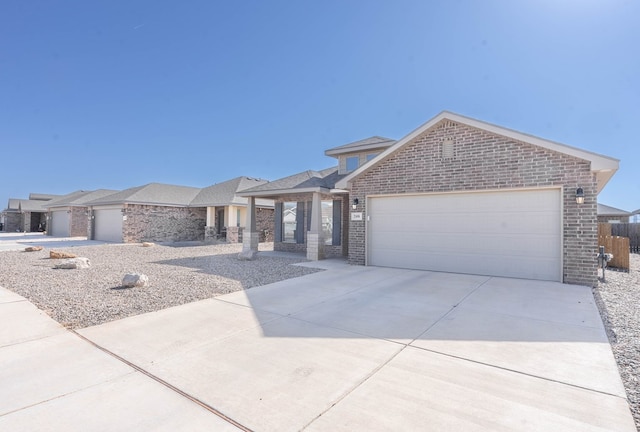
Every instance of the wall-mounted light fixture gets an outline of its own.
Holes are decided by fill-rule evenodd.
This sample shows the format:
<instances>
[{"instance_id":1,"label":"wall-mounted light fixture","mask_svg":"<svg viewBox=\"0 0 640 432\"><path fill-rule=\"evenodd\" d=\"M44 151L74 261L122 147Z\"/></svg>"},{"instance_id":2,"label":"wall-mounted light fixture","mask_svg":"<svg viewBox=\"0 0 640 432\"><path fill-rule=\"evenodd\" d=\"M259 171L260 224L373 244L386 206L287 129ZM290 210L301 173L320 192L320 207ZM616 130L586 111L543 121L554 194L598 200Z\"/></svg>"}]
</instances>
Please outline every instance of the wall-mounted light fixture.
<instances>
[{"instance_id":1,"label":"wall-mounted light fixture","mask_svg":"<svg viewBox=\"0 0 640 432\"><path fill-rule=\"evenodd\" d=\"M354 198L352 204L352 209L355 210L356 210L358 203L359 205L359 200L358 198Z\"/></svg>"},{"instance_id":2,"label":"wall-mounted light fixture","mask_svg":"<svg viewBox=\"0 0 640 432\"><path fill-rule=\"evenodd\" d=\"M576 194L575 196L577 205L578 204L583 204L584 202L584 192L582 188L580 187L579 186L576 190Z\"/></svg>"}]
</instances>

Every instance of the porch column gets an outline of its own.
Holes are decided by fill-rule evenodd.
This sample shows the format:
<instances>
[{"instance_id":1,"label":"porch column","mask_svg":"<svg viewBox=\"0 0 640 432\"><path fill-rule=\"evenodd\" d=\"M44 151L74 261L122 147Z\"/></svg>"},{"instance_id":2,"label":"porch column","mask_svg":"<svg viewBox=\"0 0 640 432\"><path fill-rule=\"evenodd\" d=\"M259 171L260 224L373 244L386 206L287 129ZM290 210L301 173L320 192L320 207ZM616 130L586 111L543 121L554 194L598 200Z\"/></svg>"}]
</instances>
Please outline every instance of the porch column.
<instances>
[{"instance_id":1,"label":"porch column","mask_svg":"<svg viewBox=\"0 0 640 432\"><path fill-rule=\"evenodd\" d=\"M254 260L258 252L259 234L256 229L256 212L255 197L248 197L248 204L246 214L245 228L243 234L243 247L241 252L238 257L241 260Z\"/></svg>"},{"instance_id":2,"label":"porch column","mask_svg":"<svg viewBox=\"0 0 640 432\"><path fill-rule=\"evenodd\" d=\"M313 193L311 213L311 227L307 234L307 259L314 261L324 259L324 242L322 226L322 211L321 198L318 192Z\"/></svg>"}]
</instances>

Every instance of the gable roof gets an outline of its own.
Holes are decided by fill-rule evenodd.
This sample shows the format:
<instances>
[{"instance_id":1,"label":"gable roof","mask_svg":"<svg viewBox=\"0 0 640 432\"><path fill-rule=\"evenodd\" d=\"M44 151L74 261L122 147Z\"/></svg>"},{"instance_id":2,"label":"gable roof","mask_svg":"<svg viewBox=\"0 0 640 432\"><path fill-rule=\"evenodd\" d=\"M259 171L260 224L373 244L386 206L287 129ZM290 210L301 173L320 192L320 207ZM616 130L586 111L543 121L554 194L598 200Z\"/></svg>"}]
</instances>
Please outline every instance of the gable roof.
<instances>
[{"instance_id":1,"label":"gable roof","mask_svg":"<svg viewBox=\"0 0 640 432\"><path fill-rule=\"evenodd\" d=\"M101 189L93 191L88 191L78 190L62 196L59 198L49 201L44 204L44 208L65 207L85 207L87 202L108 196L118 192L117 190Z\"/></svg>"},{"instance_id":2,"label":"gable roof","mask_svg":"<svg viewBox=\"0 0 640 432\"><path fill-rule=\"evenodd\" d=\"M631 216L633 213L606 205L598 203L597 206L597 216L622 216L624 217Z\"/></svg>"},{"instance_id":3,"label":"gable roof","mask_svg":"<svg viewBox=\"0 0 640 432\"><path fill-rule=\"evenodd\" d=\"M614 158L569 146L523 133L450 112L443 111L398 141L377 157L367 162L338 182L336 188L349 188L352 180L397 152L414 139L438 124L443 120L447 120L530 144L579 158L591 162L591 171L596 175L597 183L597 193L602 190L618 168L619 160Z\"/></svg>"},{"instance_id":4,"label":"gable roof","mask_svg":"<svg viewBox=\"0 0 640 432\"><path fill-rule=\"evenodd\" d=\"M89 206L119 204L139 204L169 206L187 206L196 196L200 192L200 188L156 183L151 183L131 188L99 198L85 202L83 203Z\"/></svg>"},{"instance_id":5,"label":"gable roof","mask_svg":"<svg viewBox=\"0 0 640 432\"><path fill-rule=\"evenodd\" d=\"M30 200L19 200L19 211L24 212L46 212L44 205L48 201L40 200L34 200L28 199Z\"/></svg>"},{"instance_id":6,"label":"gable roof","mask_svg":"<svg viewBox=\"0 0 640 432\"><path fill-rule=\"evenodd\" d=\"M297 193L320 192L329 193L335 188L336 182L345 175L338 175L338 167L333 167L318 171L310 170L306 171L260 185L246 190L238 194L241 196L275 196L285 194Z\"/></svg>"},{"instance_id":7,"label":"gable roof","mask_svg":"<svg viewBox=\"0 0 640 432\"><path fill-rule=\"evenodd\" d=\"M201 189L194 199L190 203L190 207L206 207L236 205L247 205L248 201L246 197L239 196L238 192L267 183L269 181L243 176L242 176ZM274 203L270 200L257 200L256 205L260 207L273 207Z\"/></svg>"},{"instance_id":8,"label":"gable roof","mask_svg":"<svg viewBox=\"0 0 640 432\"><path fill-rule=\"evenodd\" d=\"M372 137L347 144L329 149L325 151L325 155L334 157L342 154L365 151L367 150L386 149L397 142L393 139L377 136Z\"/></svg>"}]
</instances>

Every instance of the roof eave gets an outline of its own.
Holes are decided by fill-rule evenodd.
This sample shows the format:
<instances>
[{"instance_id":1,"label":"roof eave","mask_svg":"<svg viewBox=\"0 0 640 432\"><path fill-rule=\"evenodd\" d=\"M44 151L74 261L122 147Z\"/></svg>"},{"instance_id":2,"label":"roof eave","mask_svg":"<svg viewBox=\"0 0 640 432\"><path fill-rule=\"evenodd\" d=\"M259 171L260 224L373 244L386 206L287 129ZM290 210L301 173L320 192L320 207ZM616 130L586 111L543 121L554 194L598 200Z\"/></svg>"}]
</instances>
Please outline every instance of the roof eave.
<instances>
[{"instance_id":1,"label":"roof eave","mask_svg":"<svg viewBox=\"0 0 640 432\"><path fill-rule=\"evenodd\" d=\"M323 187L313 187L311 188L293 188L285 189L271 190L248 192L244 192L238 193L238 196L247 197L269 197L301 193L329 193L332 191L330 189Z\"/></svg>"}]
</instances>

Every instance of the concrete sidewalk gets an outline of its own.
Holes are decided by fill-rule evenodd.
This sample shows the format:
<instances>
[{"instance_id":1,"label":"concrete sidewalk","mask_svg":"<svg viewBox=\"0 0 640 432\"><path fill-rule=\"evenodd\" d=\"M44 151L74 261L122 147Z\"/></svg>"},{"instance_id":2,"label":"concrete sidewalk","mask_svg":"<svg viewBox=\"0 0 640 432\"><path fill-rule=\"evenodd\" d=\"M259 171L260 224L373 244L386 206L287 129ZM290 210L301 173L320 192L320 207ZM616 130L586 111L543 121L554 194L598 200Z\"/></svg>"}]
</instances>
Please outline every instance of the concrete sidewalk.
<instances>
[{"instance_id":1,"label":"concrete sidewalk","mask_svg":"<svg viewBox=\"0 0 640 432\"><path fill-rule=\"evenodd\" d=\"M590 288L545 282L355 266L332 260L304 265L324 265L326 271L80 330L78 335L64 330L19 296L0 289L0 364L7 365L0 370L0 431L36 430L149 430L352 431L356 430L507 431L636 431L617 369Z\"/></svg>"}]
</instances>

